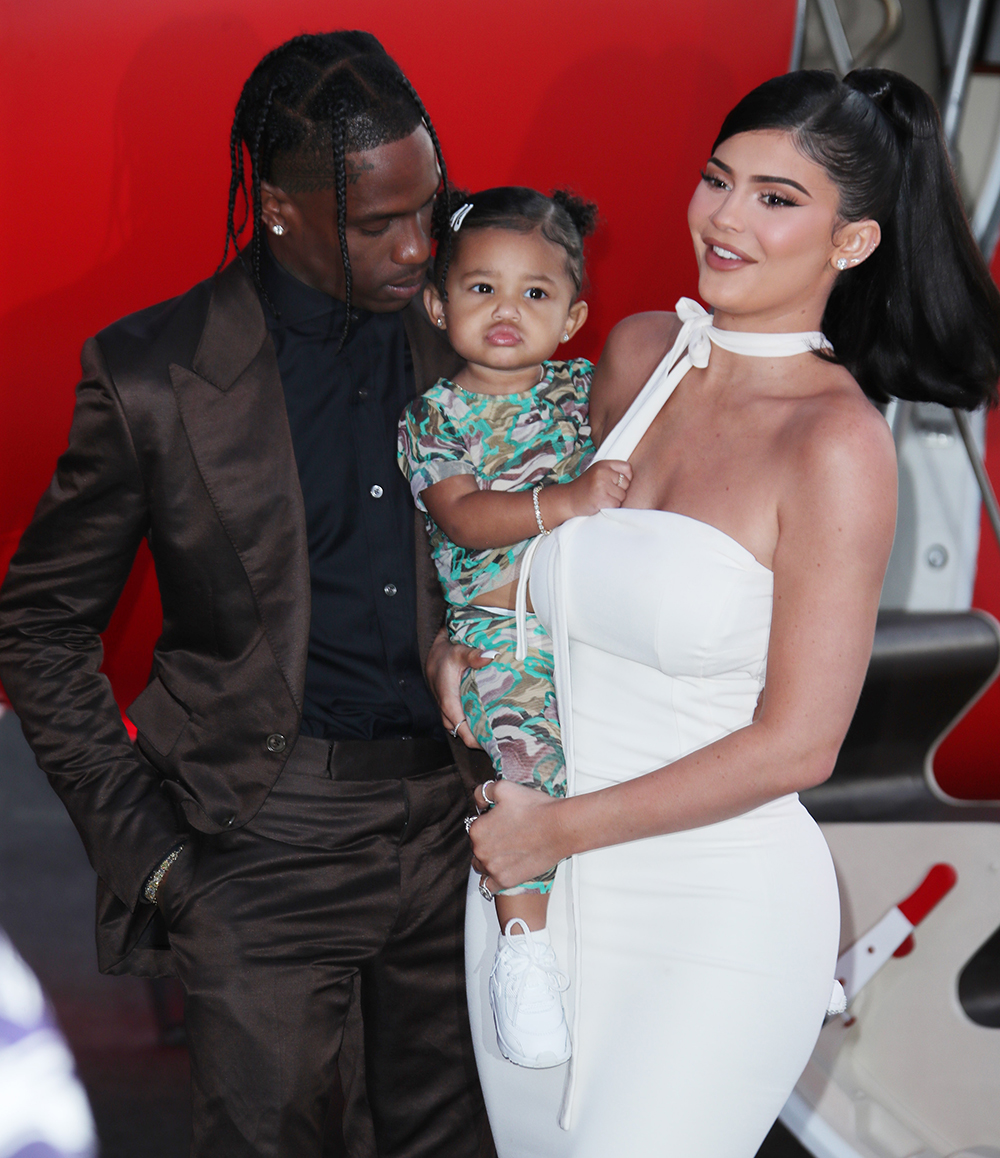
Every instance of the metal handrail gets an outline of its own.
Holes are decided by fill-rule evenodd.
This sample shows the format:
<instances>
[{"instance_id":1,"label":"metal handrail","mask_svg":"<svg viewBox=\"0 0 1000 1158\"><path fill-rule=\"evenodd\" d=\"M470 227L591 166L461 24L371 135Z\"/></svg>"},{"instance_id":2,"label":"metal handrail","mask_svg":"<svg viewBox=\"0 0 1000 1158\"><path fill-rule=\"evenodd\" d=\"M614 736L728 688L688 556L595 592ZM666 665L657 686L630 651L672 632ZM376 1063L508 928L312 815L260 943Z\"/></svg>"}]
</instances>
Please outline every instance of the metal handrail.
<instances>
[{"instance_id":1,"label":"metal handrail","mask_svg":"<svg viewBox=\"0 0 1000 1158\"><path fill-rule=\"evenodd\" d=\"M998 544L1000 546L1000 505L985 467L983 458L975 441L968 415L965 411L954 409L953 413L980 489L985 510Z\"/></svg>"},{"instance_id":2,"label":"metal handrail","mask_svg":"<svg viewBox=\"0 0 1000 1158\"><path fill-rule=\"evenodd\" d=\"M797 0L796 9L796 14L788 72L794 72L801 69L805 38L807 7L807 0Z\"/></svg>"},{"instance_id":3,"label":"metal handrail","mask_svg":"<svg viewBox=\"0 0 1000 1158\"><path fill-rule=\"evenodd\" d=\"M885 11L883 25L879 32L865 47L855 60L848 41L841 16L835 0L815 0L824 28L837 71L843 76L856 67L863 67L870 63L896 39L902 31L903 15L901 0L881 0ZM800 69L804 48L807 12L807 0L797 0L796 20L790 64L790 71Z\"/></svg>"},{"instance_id":4,"label":"metal handrail","mask_svg":"<svg viewBox=\"0 0 1000 1158\"><path fill-rule=\"evenodd\" d=\"M816 0L817 5L837 71L843 77L852 70L854 59L835 0Z\"/></svg>"},{"instance_id":5,"label":"metal handrail","mask_svg":"<svg viewBox=\"0 0 1000 1158\"><path fill-rule=\"evenodd\" d=\"M942 115L944 133L950 149L954 150L957 139L964 99L973 63L973 55L979 40L988 0L968 0L966 7L958 49L950 77Z\"/></svg>"},{"instance_id":6,"label":"metal handrail","mask_svg":"<svg viewBox=\"0 0 1000 1158\"><path fill-rule=\"evenodd\" d=\"M968 0L963 21L959 44L944 103L942 122L945 136L953 155L956 146L966 92L987 8L987 0ZM980 199L973 217L973 230L976 240L988 262L992 254L1000 221L1000 140L998 140ZM964 410L954 409L953 413L982 496L983 505L998 545L1000 545L1000 505L974 437L968 415Z\"/></svg>"},{"instance_id":7,"label":"metal handrail","mask_svg":"<svg viewBox=\"0 0 1000 1158\"><path fill-rule=\"evenodd\" d=\"M854 63L855 68L865 67L869 65L891 44L895 41L902 32L903 24L903 10L901 0L882 0L885 11L884 22L881 30L876 36L859 54Z\"/></svg>"}]
</instances>

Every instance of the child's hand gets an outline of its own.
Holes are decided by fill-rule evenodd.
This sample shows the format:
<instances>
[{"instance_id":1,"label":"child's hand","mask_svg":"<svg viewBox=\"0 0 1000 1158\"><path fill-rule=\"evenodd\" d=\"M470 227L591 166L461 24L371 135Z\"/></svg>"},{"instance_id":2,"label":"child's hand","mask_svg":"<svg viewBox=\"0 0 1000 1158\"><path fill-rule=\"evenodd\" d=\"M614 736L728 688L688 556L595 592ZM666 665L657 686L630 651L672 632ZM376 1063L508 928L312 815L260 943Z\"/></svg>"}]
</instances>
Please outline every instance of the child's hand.
<instances>
[{"instance_id":1,"label":"child's hand","mask_svg":"<svg viewBox=\"0 0 1000 1158\"><path fill-rule=\"evenodd\" d=\"M620 507L624 501L632 478L632 468L626 460L601 460L592 465L573 481L553 488L566 505L565 518L593 514L603 509Z\"/></svg>"}]
</instances>

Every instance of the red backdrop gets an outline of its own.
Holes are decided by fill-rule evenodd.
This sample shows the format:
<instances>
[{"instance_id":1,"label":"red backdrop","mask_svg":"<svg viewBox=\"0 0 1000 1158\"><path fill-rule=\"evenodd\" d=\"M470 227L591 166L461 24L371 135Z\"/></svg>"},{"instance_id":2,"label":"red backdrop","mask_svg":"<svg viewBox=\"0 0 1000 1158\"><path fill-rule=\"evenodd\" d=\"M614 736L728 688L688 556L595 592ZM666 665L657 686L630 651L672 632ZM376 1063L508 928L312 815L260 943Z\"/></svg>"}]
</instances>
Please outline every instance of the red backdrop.
<instances>
[{"instance_id":1,"label":"red backdrop","mask_svg":"<svg viewBox=\"0 0 1000 1158\"><path fill-rule=\"evenodd\" d=\"M211 272L221 255L228 181L228 132L239 87L263 52L298 32L341 27L364 27L377 34L417 86L437 126L454 179L471 188L495 184L570 185L599 203L605 222L590 251L591 318L572 351L594 357L613 323L636 310L667 307L694 288L694 265L683 212L722 115L750 86L788 67L795 0L575 0L510 0L501 7L462 0L352 0L275 5L272 0L244 0L238 7L205 0L100 0L35 0L5 7L2 144L7 176L2 197L0 319L4 352L0 410L0 575L66 442L81 342L120 315L182 291ZM106 638L106 670L123 705L145 685L160 615L149 555L143 549Z\"/></svg>"}]
</instances>

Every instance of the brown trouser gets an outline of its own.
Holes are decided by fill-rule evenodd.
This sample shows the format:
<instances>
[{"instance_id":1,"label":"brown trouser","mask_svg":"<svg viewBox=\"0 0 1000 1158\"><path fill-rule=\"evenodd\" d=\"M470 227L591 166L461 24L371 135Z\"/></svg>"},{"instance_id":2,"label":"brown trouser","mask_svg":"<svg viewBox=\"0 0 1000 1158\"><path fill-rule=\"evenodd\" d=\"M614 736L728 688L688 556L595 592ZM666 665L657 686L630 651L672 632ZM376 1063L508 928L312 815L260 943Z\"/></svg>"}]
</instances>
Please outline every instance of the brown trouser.
<instances>
[{"instance_id":1,"label":"brown trouser","mask_svg":"<svg viewBox=\"0 0 1000 1158\"><path fill-rule=\"evenodd\" d=\"M216 836L196 836L166 878L163 905L179 975L186 992L185 1015L191 1053L194 1106L193 1156L203 1158L318 1158L346 1020L359 992L364 1023L365 1080L379 1158L473 1158L491 1151L470 1039L464 987L463 912L471 852L462 822L468 801L454 765L400 779L339 780L331 777L322 743L301 740L259 814L242 830ZM370 1126L351 1118L357 1101L348 1088L345 1133L352 1157L371 1153Z\"/></svg>"}]
</instances>

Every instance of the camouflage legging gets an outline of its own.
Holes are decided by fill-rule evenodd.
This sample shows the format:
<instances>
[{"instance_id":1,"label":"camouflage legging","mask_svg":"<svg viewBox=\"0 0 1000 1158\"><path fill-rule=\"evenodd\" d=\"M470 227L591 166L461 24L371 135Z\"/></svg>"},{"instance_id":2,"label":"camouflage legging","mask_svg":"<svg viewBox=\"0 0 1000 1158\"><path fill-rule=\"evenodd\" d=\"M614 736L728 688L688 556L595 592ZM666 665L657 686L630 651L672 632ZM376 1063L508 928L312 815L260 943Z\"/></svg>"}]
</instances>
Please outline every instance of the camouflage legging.
<instances>
[{"instance_id":1,"label":"camouflage legging","mask_svg":"<svg viewBox=\"0 0 1000 1158\"><path fill-rule=\"evenodd\" d=\"M463 711L474 736L490 757L499 777L543 790L552 796L561 797L566 793L566 773L553 680L553 656L550 637L535 615L527 614L527 655L523 661L516 660L516 619L513 613L502 614L471 605L449 608L449 627L452 640L480 650L495 649L499 653L484 669L467 669L461 685ZM555 875L555 867L537 878L502 892L513 894L527 891L550 892Z\"/></svg>"}]
</instances>

